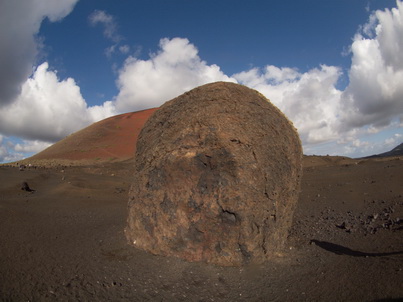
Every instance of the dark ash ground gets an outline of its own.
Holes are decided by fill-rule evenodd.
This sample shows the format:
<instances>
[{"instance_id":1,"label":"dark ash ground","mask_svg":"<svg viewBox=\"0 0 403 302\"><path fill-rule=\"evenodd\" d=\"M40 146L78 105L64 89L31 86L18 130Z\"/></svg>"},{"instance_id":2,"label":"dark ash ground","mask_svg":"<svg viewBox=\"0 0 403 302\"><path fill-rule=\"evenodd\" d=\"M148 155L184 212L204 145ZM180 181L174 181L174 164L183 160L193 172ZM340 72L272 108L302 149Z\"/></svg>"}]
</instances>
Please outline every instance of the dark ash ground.
<instances>
[{"instance_id":1,"label":"dark ash ground","mask_svg":"<svg viewBox=\"0 0 403 302\"><path fill-rule=\"evenodd\" d=\"M22 171L14 167L0 167L0 301L397 301L403 298L403 158L356 160L334 157L305 157L302 190L286 250L282 256L263 266L229 267L218 267L201 263L189 263L173 258L154 256L135 249L127 244L123 231L126 224L128 193L131 176L130 166L118 164L104 166L39 168ZM21 184L25 180L35 192L21 191Z\"/></svg>"}]
</instances>

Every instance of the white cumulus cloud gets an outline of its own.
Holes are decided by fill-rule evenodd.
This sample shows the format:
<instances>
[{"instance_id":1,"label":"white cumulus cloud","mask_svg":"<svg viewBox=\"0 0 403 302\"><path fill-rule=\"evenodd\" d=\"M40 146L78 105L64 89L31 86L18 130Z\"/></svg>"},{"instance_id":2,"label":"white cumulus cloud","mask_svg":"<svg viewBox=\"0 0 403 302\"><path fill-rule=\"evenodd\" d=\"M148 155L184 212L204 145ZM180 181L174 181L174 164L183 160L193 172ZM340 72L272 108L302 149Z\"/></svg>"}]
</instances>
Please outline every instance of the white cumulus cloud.
<instances>
[{"instance_id":1,"label":"white cumulus cloud","mask_svg":"<svg viewBox=\"0 0 403 302\"><path fill-rule=\"evenodd\" d=\"M0 107L0 129L3 134L12 135L34 140L40 140L48 142L53 142L96 121L107 117L116 113L111 102L107 102L100 106L88 107L80 92L80 88L71 77L64 80L59 80L57 76L56 72L48 70L48 63L43 63L36 70L32 76L23 84L21 93L14 102L6 106Z\"/></svg>"},{"instance_id":2,"label":"white cumulus cloud","mask_svg":"<svg viewBox=\"0 0 403 302\"><path fill-rule=\"evenodd\" d=\"M35 67L36 58L41 48L41 43L38 35L42 21L47 18L52 22L60 21L70 13L78 0L62 0L58 1L48 0L2 0L0 4L0 64L0 161L6 161L17 160L33 152L38 152L47 147L49 143L58 140L71 133L96 121L117 113L111 101L98 106L88 107L80 92L80 88L72 78L62 80L58 79L56 72L50 70L47 62ZM14 143L16 137L25 138L17 143ZM114 31L107 31L113 35Z\"/></svg>"},{"instance_id":3,"label":"white cumulus cloud","mask_svg":"<svg viewBox=\"0 0 403 302\"><path fill-rule=\"evenodd\" d=\"M165 102L197 86L207 83L217 81L236 81L223 73L217 65L209 65L199 57L197 48L186 39L182 38L177 38L169 39L165 38L160 40L160 50L156 53L151 54L149 60L141 60L131 56L126 60L123 67L120 71L117 83L119 88L119 93L116 99L116 107L120 112L133 111L159 106Z\"/></svg>"},{"instance_id":4,"label":"white cumulus cloud","mask_svg":"<svg viewBox=\"0 0 403 302\"><path fill-rule=\"evenodd\" d=\"M298 129L304 145L305 150L315 150L315 144L328 142L333 144L332 150L344 154L357 154L365 150L369 152L378 150L382 147L389 146L391 141L396 142L396 136L371 149L371 144L359 138L372 134L378 134L391 128L396 129L402 128L403 113L403 2L397 1L396 8L375 11L369 18L368 23L362 26L354 38L350 51L352 58L351 66L348 72L349 78L349 84L343 92L335 87L341 74L340 68L326 65L302 73L292 68L281 68L274 66L267 66L263 69L256 68L236 74L232 76L242 83L258 90L266 96L290 118Z\"/></svg>"},{"instance_id":5,"label":"white cumulus cloud","mask_svg":"<svg viewBox=\"0 0 403 302\"><path fill-rule=\"evenodd\" d=\"M7 162L16 161L23 158L25 156L21 153L16 152L14 148L14 144L8 140L8 138L0 134L0 163Z\"/></svg>"},{"instance_id":6,"label":"white cumulus cloud","mask_svg":"<svg viewBox=\"0 0 403 302\"><path fill-rule=\"evenodd\" d=\"M379 10L373 13L368 23L364 26L364 30L356 35L351 46L352 64L349 73L350 82L342 97L343 106L341 124L343 130L354 127L359 127L370 125L375 128L387 126L395 119L403 119L403 6L403 2L397 1L397 7L392 9Z\"/></svg>"},{"instance_id":7,"label":"white cumulus cloud","mask_svg":"<svg viewBox=\"0 0 403 302\"><path fill-rule=\"evenodd\" d=\"M38 51L38 44L36 39L36 35L39 31L41 22L46 18L53 22L60 20L69 14L78 0L60 0L56 1L52 0L2 0L0 3L0 42L0 106L12 102L21 90L21 86L30 74Z\"/></svg>"},{"instance_id":8,"label":"white cumulus cloud","mask_svg":"<svg viewBox=\"0 0 403 302\"><path fill-rule=\"evenodd\" d=\"M17 139L17 140L6 137L0 134L0 162L6 162L17 161L32 155L43 150L51 145L51 144L44 142L36 140L23 140Z\"/></svg>"},{"instance_id":9,"label":"white cumulus cloud","mask_svg":"<svg viewBox=\"0 0 403 302\"><path fill-rule=\"evenodd\" d=\"M339 110L339 103L341 92L335 88L338 79L341 73L337 67L323 65L318 68L301 73L294 69L288 68L280 68L270 65L262 70L255 68L248 71L235 74L233 77L243 84L259 91L268 98L293 121L298 130L304 144L323 142L337 137L334 126L337 120L337 114Z\"/></svg>"},{"instance_id":10,"label":"white cumulus cloud","mask_svg":"<svg viewBox=\"0 0 403 302\"><path fill-rule=\"evenodd\" d=\"M14 150L17 152L28 153L37 153L45 149L51 145L51 143L47 143L42 141L34 140L23 140L23 142L22 143L18 143L14 146Z\"/></svg>"}]
</instances>

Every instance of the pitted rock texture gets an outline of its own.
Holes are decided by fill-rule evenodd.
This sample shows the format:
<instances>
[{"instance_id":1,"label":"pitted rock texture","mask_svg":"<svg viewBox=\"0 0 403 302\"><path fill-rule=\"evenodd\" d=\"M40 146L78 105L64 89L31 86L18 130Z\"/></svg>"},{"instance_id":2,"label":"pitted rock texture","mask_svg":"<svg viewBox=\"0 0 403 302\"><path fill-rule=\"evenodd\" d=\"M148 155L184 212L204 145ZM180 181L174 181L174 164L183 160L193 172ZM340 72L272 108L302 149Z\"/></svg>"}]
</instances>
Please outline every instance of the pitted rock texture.
<instances>
[{"instance_id":1,"label":"pitted rock texture","mask_svg":"<svg viewBox=\"0 0 403 302\"><path fill-rule=\"evenodd\" d=\"M225 266L236 266L251 262L260 263L269 259L281 251L290 227L293 213L298 198L302 169L302 148L297 132L285 116L263 96L256 91L237 84L218 82L196 88L166 103L151 116L140 133L135 160L135 172L129 200L128 226L125 231L129 242L139 248L155 254L179 257L189 261L202 261Z\"/></svg>"}]
</instances>

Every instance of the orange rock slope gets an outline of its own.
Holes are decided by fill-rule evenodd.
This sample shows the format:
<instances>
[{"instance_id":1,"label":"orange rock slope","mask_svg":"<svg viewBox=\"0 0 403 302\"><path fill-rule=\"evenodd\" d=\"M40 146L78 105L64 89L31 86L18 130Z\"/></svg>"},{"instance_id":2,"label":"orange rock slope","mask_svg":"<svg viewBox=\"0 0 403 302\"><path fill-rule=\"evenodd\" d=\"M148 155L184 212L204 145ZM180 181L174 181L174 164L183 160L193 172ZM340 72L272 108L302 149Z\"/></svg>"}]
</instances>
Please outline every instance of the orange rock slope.
<instances>
[{"instance_id":1,"label":"orange rock slope","mask_svg":"<svg viewBox=\"0 0 403 302\"><path fill-rule=\"evenodd\" d=\"M109 160L125 160L133 157L136 147L137 138L143 125L157 108L118 115L103 120L93 124L77 132L70 135L41 152L30 158L30 160L94 160L98 161Z\"/></svg>"}]
</instances>

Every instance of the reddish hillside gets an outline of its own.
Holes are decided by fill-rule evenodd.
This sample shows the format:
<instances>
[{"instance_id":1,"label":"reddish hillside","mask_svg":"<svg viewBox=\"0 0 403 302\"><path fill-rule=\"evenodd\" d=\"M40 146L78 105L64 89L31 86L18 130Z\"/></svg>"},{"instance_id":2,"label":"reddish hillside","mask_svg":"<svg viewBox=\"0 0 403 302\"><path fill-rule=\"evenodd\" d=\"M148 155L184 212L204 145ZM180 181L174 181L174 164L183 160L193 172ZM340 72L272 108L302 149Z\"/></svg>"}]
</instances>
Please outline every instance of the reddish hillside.
<instances>
[{"instance_id":1,"label":"reddish hillside","mask_svg":"<svg viewBox=\"0 0 403 302\"><path fill-rule=\"evenodd\" d=\"M77 132L72 134L29 159L33 161L40 160L94 160L98 161L103 160L125 160L133 157L135 150L138 135L144 124L151 115L157 108L137 112L122 114L108 118L93 124Z\"/></svg>"}]
</instances>

